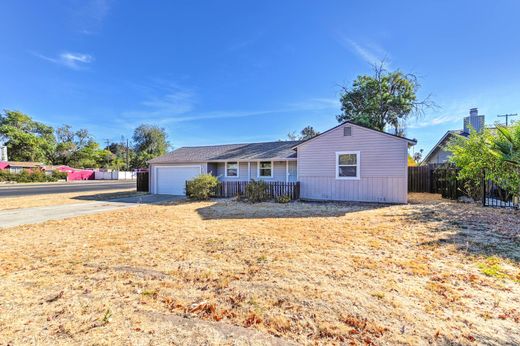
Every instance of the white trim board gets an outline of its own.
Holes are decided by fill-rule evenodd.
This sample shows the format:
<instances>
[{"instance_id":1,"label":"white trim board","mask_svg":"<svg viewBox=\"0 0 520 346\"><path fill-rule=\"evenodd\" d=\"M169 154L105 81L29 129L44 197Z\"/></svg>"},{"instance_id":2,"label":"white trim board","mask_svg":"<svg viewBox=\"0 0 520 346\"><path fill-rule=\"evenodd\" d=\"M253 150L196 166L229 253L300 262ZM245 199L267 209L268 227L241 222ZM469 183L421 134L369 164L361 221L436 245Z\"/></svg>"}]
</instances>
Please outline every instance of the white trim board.
<instances>
[{"instance_id":1,"label":"white trim board","mask_svg":"<svg viewBox=\"0 0 520 346\"><path fill-rule=\"evenodd\" d=\"M336 170L335 178L338 180L360 180L360 171L361 166L360 151L340 151L335 153L336 154L336 158L335 163L336 163L335 172ZM355 154L356 156L356 177L340 177L339 174L339 156L346 154Z\"/></svg>"}]
</instances>

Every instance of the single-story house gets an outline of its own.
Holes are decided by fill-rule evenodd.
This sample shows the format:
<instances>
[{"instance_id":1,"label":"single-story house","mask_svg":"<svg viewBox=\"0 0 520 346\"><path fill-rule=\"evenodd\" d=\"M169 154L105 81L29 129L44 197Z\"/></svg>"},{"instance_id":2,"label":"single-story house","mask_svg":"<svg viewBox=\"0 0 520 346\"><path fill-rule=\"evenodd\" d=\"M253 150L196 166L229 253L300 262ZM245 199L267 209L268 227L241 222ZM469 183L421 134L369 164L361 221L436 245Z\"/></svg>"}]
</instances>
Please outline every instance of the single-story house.
<instances>
[{"instance_id":1,"label":"single-story house","mask_svg":"<svg viewBox=\"0 0 520 346\"><path fill-rule=\"evenodd\" d=\"M12 173L19 173L23 171L24 170L30 170L38 168L39 170L43 165L44 164L37 162L28 162L6 161L1 161L0 164L0 170L8 170Z\"/></svg>"},{"instance_id":2,"label":"single-story house","mask_svg":"<svg viewBox=\"0 0 520 346\"><path fill-rule=\"evenodd\" d=\"M425 157L422 162L422 164L441 164L447 162L451 155L450 151L446 149L447 144L449 143L451 139L457 136L465 137L465 138L469 137L471 128L475 129L475 131L480 132L485 128L485 116L478 114L478 108L471 108L469 116L464 118L463 123L463 130L451 130L447 131L435 146L430 151Z\"/></svg>"},{"instance_id":3,"label":"single-story house","mask_svg":"<svg viewBox=\"0 0 520 346\"><path fill-rule=\"evenodd\" d=\"M368 128L349 122L345 122L308 140L302 141L284 141L257 143L188 147L182 147L162 156L150 160L150 192L154 194L164 194L183 195L186 181L204 173L215 175L222 181L239 181L260 180L286 182L300 181L300 198L309 200L356 201L395 203L407 203L408 146L417 144L415 140L405 138Z\"/></svg>"}]
</instances>

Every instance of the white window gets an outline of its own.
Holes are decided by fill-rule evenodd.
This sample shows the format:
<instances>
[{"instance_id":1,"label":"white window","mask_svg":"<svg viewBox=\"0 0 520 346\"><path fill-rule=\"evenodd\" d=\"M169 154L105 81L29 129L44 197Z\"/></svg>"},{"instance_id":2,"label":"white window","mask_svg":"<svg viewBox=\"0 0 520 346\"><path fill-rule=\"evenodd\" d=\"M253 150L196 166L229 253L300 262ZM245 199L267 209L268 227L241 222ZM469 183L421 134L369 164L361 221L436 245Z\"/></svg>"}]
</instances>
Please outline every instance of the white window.
<instances>
[{"instance_id":1,"label":"white window","mask_svg":"<svg viewBox=\"0 0 520 346\"><path fill-rule=\"evenodd\" d=\"M360 151L346 151L344 152L336 152L336 179L360 179Z\"/></svg>"},{"instance_id":2,"label":"white window","mask_svg":"<svg viewBox=\"0 0 520 346\"><path fill-rule=\"evenodd\" d=\"M262 161L258 162L258 177L265 177L269 178L273 177L272 162L273 161Z\"/></svg>"},{"instance_id":3,"label":"white window","mask_svg":"<svg viewBox=\"0 0 520 346\"><path fill-rule=\"evenodd\" d=\"M225 175L227 177L239 177L239 166L238 162L226 162L226 166Z\"/></svg>"}]
</instances>

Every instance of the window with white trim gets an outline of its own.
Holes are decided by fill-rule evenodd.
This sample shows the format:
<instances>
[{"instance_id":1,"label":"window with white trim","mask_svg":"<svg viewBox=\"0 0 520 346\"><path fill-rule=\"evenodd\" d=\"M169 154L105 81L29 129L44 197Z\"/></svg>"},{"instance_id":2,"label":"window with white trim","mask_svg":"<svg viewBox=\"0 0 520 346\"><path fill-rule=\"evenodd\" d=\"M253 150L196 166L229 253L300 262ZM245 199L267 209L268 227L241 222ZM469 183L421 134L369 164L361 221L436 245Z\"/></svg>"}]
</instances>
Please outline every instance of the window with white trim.
<instances>
[{"instance_id":1,"label":"window with white trim","mask_svg":"<svg viewBox=\"0 0 520 346\"><path fill-rule=\"evenodd\" d=\"M225 176L228 177L238 177L239 175L239 166L238 162L226 162L226 167Z\"/></svg>"},{"instance_id":2,"label":"window with white trim","mask_svg":"<svg viewBox=\"0 0 520 346\"><path fill-rule=\"evenodd\" d=\"M360 153L357 151L352 151L348 152L336 152L336 179L360 179L360 159L359 161Z\"/></svg>"},{"instance_id":3,"label":"window with white trim","mask_svg":"<svg viewBox=\"0 0 520 346\"><path fill-rule=\"evenodd\" d=\"M270 161L261 161L259 162L258 163L258 177L272 177L272 172L273 174L272 167L272 162Z\"/></svg>"}]
</instances>

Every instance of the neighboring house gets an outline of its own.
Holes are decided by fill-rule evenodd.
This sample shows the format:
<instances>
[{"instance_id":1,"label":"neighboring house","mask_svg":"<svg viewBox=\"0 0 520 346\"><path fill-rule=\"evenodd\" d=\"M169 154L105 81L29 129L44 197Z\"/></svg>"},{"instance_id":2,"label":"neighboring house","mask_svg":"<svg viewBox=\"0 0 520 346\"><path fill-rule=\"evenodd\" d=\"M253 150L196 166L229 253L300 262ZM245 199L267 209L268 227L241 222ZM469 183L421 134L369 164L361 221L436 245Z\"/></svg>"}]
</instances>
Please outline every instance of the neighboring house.
<instances>
[{"instance_id":1,"label":"neighboring house","mask_svg":"<svg viewBox=\"0 0 520 346\"><path fill-rule=\"evenodd\" d=\"M311 200L359 201L397 203L407 203L408 146L417 144L415 140L400 137L354 124L350 122L345 122L315 137L305 141L285 141L258 143L189 147L183 147L149 161L150 167L150 193L183 195L186 181L204 173L215 175L222 181L237 181L260 180L286 182L300 181L300 198Z\"/></svg>"},{"instance_id":2,"label":"neighboring house","mask_svg":"<svg viewBox=\"0 0 520 346\"><path fill-rule=\"evenodd\" d=\"M480 132L484 129L485 123L485 116L478 114L478 108L471 108L469 116L464 118L463 126L463 130L451 130L446 133L424 158L421 164L441 164L447 162L452 153L446 149L446 146L452 138L457 136L468 137L470 133L471 128L475 129L475 131Z\"/></svg>"},{"instance_id":3,"label":"neighboring house","mask_svg":"<svg viewBox=\"0 0 520 346\"><path fill-rule=\"evenodd\" d=\"M29 170L37 168L41 168L43 165L42 163L34 162L26 162L6 161L2 161L4 162L0 162L0 170L8 170L12 173L19 173L23 171L24 170Z\"/></svg>"}]
</instances>

